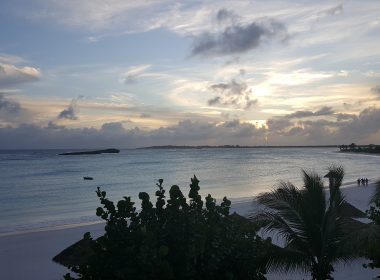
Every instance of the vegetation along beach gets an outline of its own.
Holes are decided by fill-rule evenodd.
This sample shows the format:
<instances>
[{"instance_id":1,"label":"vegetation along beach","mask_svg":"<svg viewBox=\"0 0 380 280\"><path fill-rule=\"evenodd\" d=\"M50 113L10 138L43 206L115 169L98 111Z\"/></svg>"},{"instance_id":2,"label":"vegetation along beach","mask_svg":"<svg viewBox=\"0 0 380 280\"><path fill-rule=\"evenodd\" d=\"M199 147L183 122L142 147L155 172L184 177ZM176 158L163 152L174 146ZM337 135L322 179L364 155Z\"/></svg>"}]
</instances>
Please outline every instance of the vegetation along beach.
<instances>
[{"instance_id":1,"label":"vegetation along beach","mask_svg":"<svg viewBox=\"0 0 380 280\"><path fill-rule=\"evenodd\" d=\"M51 1L43 0L2 0L0 4L0 253L1 280L74 280L220 279L285 280L380 280L380 2L371 0L282 0L242 0L236 1L214 0L177 1L171 0L138 1L112 0Z\"/></svg>"}]
</instances>

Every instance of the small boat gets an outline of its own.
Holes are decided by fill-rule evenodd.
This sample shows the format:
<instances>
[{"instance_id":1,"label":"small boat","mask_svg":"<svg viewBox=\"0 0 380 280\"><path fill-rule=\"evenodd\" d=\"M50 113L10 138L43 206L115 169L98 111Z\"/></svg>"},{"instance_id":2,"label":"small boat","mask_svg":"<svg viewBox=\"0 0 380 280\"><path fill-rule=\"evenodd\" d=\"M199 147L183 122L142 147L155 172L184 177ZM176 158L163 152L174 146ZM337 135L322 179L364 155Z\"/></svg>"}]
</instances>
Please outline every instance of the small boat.
<instances>
[{"instance_id":1,"label":"small boat","mask_svg":"<svg viewBox=\"0 0 380 280\"><path fill-rule=\"evenodd\" d=\"M85 180L93 180L93 177L86 176L82 178Z\"/></svg>"}]
</instances>

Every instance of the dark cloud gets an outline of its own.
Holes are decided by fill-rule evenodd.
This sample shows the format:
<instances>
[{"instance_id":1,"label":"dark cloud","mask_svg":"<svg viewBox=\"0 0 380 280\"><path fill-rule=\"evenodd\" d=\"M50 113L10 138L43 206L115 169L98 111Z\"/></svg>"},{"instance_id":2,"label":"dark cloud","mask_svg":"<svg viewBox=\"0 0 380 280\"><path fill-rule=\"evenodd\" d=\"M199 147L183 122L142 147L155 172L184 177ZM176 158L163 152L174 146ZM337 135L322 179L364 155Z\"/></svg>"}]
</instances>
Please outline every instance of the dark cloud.
<instances>
[{"instance_id":1,"label":"dark cloud","mask_svg":"<svg viewBox=\"0 0 380 280\"><path fill-rule=\"evenodd\" d=\"M231 106L237 108L248 110L249 109L258 102L257 99L252 99L251 95L252 93L251 89L247 85L247 84L243 82L239 82L235 80L230 81L232 82L226 83L222 83L211 85L210 89L218 95L208 100L208 105L213 106Z\"/></svg>"},{"instance_id":2,"label":"dark cloud","mask_svg":"<svg viewBox=\"0 0 380 280\"><path fill-rule=\"evenodd\" d=\"M367 108L362 111L356 118L349 122L343 124L340 130L341 135L347 139L353 138L358 136L365 137L369 135L380 131L380 109L374 108Z\"/></svg>"},{"instance_id":3,"label":"dark cloud","mask_svg":"<svg viewBox=\"0 0 380 280\"><path fill-rule=\"evenodd\" d=\"M331 107L325 106L320 109L314 112L312 111L297 111L293 113L287 115L284 117L292 119L293 118L303 118L316 116L320 116L333 115L334 113L333 109Z\"/></svg>"},{"instance_id":4,"label":"dark cloud","mask_svg":"<svg viewBox=\"0 0 380 280\"><path fill-rule=\"evenodd\" d=\"M8 99L5 94L0 93L0 120L7 122L17 122L22 121L27 118L28 113L18 102Z\"/></svg>"},{"instance_id":5,"label":"dark cloud","mask_svg":"<svg viewBox=\"0 0 380 280\"><path fill-rule=\"evenodd\" d=\"M288 119L278 117L280 118L276 118L268 119L267 121L267 125L269 130L275 132L280 132L289 127L293 125L293 123Z\"/></svg>"},{"instance_id":6,"label":"dark cloud","mask_svg":"<svg viewBox=\"0 0 380 280\"><path fill-rule=\"evenodd\" d=\"M320 120L311 120L301 121L297 123L303 126L311 126L328 127L333 128L337 127L341 127L342 125L341 123L333 121L322 119L318 119Z\"/></svg>"},{"instance_id":7,"label":"dark cloud","mask_svg":"<svg viewBox=\"0 0 380 280\"><path fill-rule=\"evenodd\" d=\"M230 20L234 20L238 18L238 17L234 12L223 8L218 11L216 15L216 18L218 22L224 22Z\"/></svg>"},{"instance_id":8,"label":"dark cloud","mask_svg":"<svg viewBox=\"0 0 380 280\"><path fill-rule=\"evenodd\" d=\"M49 121L47 126L44 128L49 129L54 129L56 130L61 129L65 129L65 126L61 125L58 125L53 122L54 121Z\"/></svg>"},{"instance_id":9,"label":"dark cloud","mask_svg":"<svg viewBox=\"0 0 380 280\"><path fill-rule=\"evenodd\" d=\"M293 113L286 116L288 118L303 118L311 116L315 115L314 114L314 112L310 111L297 111Z\"/></svg>"},{"instance_id":10,"label":"dark cloud","mask_svg":"<svg viewBox=\"0 0 380 280\"><path fill-rule=\"evenodd\" d=\"M321 116L330 115L334 114L334 112L332 108L327 106L325 106L323 107L314 113L315 116Z\"/></svg>"},{"instance_id":11,"label":"dark cloud","mask_svg":"<svg viewBox=\"0 0 380 280\"><path fill-rule=\"evenodd\" d=\"M323 119L302 121L297 123L291 122L278 123L276 132L272 136L287 142L286 136L297 136L291 141L298 141L302 139L303 144L317 145L359 142L365 142L368 137L377 133L380 131L380 109L374 108L366 108L358 116L349 114L343 117L346 121L332 121ZM270 131L273 132L269 120L268 125Z\"/></svg>"},{"instance_id":12,"label":"dark cloud","mask_svg":"<svg viewBox=\"0 0 380 280\"><path fill-rule=\"evenodd\" d=\"M109 123L104 123L101 128L102 131L120 132L124 132L125 130L121 122L113 122Z\"/></svg>"},{"instance_id":13,"label":"dark cloud","mask_svg":"<svg viewBox=\"0 0 380 280\"><path fill-rule=\"evenodd\" d=\"M57 117L59 119L74 120L78 120L77 113L76 115L77 108L77 104L76 106L77 100L75 99L73 99L68 107L60 112Z\"/></svg>"},{"instance_id":14,"label":"dark cloud","mask_svg":"<svg viewBox=\"0 0 380 280\"><path fill-rule=\"evenodd\" d=\"M25 67L19 68L15 66L7 64L1 64L0 62L0 88L3 88L16 85L23 83L31 82L39 80L40 73L38 69L31 67Z\"/></svg>"},{"instance_id":15,"label":"dark cloud","mask_svg":"<svg viewBox=\"0 0 380 280\"><path fill-rule=\"evenodd\" d=\"M208 101L208 105L212 106L215 105L220 104L221 102L221 97L218 96L213 98L209 100Z\"/></svg>"},{"instance_id":16,"label":"dark cloud","mask_svg":"<svg viewBox=\"0 0 380 280\"><path fill-rule=\"evenodd\" d=\"M212 56L215 55L230 55L243 53L256 48L266 39L277 37L283 40L287 38L287 32L285 27L283 24L273 20L266 20L268 21L256 22L252 22L246 25L240 24L232 21L230 25L215 33L206 32L196 37L192 51L192 55ZM219 21L224 20L233 16L232 12L225 10L220 10L217 14L217 18Z\"/></svg>"},{"instance_id":17,"label":"dark cloud","mask_svg":"<svg viewBox=\"0 0 380 280\"><path fill-rule=\"evenodd\" d=\"M0 94L0 111L9 114L16 114L20 113L21 109L21 107L19 103L6 99L4 95L2 94Z\"/></svg>"},{"instance_id":18,"label":"dark cloud","mask_svg":"<svg viewBox=\"0 0 380 280\"><path fill-rule=\"evenodd\" d=\"M341 113L337 113L339 114L336 114L337 121L341 121L346 120L356 119L357 117L357 115L353 114Z\"/></svg>"}]
</instances>

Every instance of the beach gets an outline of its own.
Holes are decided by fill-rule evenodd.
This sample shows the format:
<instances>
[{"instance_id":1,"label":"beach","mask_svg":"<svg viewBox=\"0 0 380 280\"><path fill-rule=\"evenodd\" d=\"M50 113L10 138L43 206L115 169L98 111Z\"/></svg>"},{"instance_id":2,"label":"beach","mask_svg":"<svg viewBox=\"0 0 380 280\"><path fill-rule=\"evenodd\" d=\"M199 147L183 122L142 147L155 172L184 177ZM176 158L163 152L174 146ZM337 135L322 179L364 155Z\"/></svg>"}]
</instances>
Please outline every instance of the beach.
<instances>
[{"instance_id":1,"label":"beach","mask_svg":"<svg viewBox=\"0 0 380 280\"><path fill-rule=\"evenodd\" d=\"M0 262L5 269L2 270L2 279L12 280L29 279L49 280L62 279L64 274L68 272L66 268L53 262L51 258L83 237L83 233L90 231L93 237L102 235L104 223L96 223L94 224L88 224L72 226L65 226L47 230L4 235L0 237ZM336 280L343 280L371 279L380 274L380 269L374 270L362 268L365 259L358 259L346 264L337 264L333 275ZM375 188L374 183L367 186L357 186L355 183L341 187L346 200L362 211L369 209L368 202ZM232 205L231 212L235 211L240 214L246 216L252 214L256 208L252 198L246 197L241 199L236 198L232 200ZM278 273L268 273L267 280L285 280L310 279L309 274L295 273L288 274Z\"/></svg>"}]
</instances>

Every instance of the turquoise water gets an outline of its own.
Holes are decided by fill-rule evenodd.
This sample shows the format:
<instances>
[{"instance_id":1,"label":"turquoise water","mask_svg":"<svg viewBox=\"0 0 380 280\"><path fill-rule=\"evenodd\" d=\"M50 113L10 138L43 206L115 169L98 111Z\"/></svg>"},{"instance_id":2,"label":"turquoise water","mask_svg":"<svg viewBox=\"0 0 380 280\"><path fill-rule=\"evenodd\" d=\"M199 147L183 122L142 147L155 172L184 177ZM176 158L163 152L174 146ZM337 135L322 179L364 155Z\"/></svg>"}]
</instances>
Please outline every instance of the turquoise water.
<instances>
[{"instance_id":1,"label":"turquoise water","mask_svg":"<svg viewBox=\"0 0 380 280\"><path fill-rule=\"evenodd\" d=\"M154 195L156 179L163 178L166 188L177 183L186 195L191 177L195 174L199 178L202 194L211 194L216 198L226 197L234 198L251 196L271 188L280 180L289 180L295 183L300 183L300 174L301 168L313 169L323 175L330 164L342 164L346 171L346 182L354 181L358 177L367 177L374 180L380 177L380 156L335 153L336 148L284 148L268 149L262 148L248 149L171 149L147 150L122 150L120 154L87 155L79 156L58 156L61 150L0 151L0 233L47 228L59 225L73 224L98 220L94 212L99 203L95 193L97 185L108 192L109 197L115 200L125 196L132 196L136 201L139 192L144 191ZM83 176L95 177L93 181L83 181Z\"/></svg>"}]
</instances>

